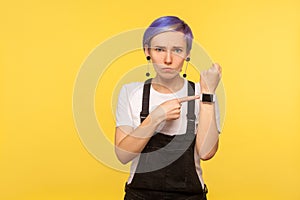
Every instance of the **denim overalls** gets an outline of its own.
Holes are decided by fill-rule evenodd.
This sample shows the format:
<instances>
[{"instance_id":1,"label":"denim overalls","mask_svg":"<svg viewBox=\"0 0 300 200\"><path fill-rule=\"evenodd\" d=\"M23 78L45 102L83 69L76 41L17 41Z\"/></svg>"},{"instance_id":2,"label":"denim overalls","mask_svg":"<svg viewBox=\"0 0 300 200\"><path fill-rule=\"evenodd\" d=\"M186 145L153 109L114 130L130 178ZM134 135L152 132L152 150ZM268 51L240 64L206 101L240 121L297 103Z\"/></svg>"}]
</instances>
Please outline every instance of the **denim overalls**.
<instances>
[{"instance_id":1,"label":"denim overalls","mask_svg":"<svg viewBox=\"0 0 300 200\"><path fill-rule=\"evenodd\" d=\"M186 133L182 135L177 135L171 136L156 132L151 138L141 153L137 167L133 178L131 184L126 184L125 189L126 194L124 199L129 200L206 200L206 196L207 190L206 185L203 190L195 168L194 154L195 142L195 115L194 113L195 101L188 101L187 126ZM151 79L149 79L144 83L142 109L140 116L141 118L141 122L146 118L149 113L149 102ZM195 86L193 82L189 81L188 88L188 95L191 96L195 95Z\"/></svg>"}]
</instances>

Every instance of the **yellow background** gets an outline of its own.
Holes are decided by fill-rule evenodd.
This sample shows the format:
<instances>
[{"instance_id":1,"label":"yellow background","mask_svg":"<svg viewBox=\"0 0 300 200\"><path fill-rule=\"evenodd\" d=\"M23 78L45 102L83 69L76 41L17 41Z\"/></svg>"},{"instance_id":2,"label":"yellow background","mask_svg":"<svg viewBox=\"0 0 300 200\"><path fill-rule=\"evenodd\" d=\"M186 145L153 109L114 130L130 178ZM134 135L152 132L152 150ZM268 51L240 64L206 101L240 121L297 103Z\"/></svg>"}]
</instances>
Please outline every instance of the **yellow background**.
<instances>
[{"instance_id":1,"label":"yellow background","mask_svg":"<svg viewBox=\"0 0 300 200\"><path fill-rule=\"evenodd\" d=\"M36 1L38 0L1 2L0 11L0 65L0 107L0 199L123 199L123 185L129 175L109 168L97 161L82 145L75 127L72 111L72 95L75 79L82 63L91 51L100 43L114 35L124 31L146 26L157 17L164 15L177 15L185 20L192 28L196 40L200 42L214 60L223 66L223 82L226 92L226 116L221 139L219 152L212 160L202 163L205 180L209 188L209 200L286 199L291 200L300 200L299 182L300 178L300 149L299 145L300 133L300 86L299 82L300 66L300 4L298 0L263 1L259 0L249 1L226 0L228 1L167 1L158 0L146 1L70 1ZM106 135L113 136L113 131ZM109 128L113 130L113 123Z\"/></svg>"}]
</instances>

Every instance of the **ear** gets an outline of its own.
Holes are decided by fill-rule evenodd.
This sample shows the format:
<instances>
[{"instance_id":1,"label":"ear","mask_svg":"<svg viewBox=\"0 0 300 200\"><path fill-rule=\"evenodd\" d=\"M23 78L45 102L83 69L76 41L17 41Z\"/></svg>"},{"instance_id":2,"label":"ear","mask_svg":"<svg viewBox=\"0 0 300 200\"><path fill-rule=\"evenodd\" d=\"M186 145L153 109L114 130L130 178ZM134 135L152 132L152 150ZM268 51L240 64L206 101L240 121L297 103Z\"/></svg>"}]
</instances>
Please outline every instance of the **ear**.
<instances>
[{"instance_id":1,"label":"ear","mask_svg":"<svg viewBox=\"0 0 300 200\"><path fill-rule=\"evenodd\" d=\"M146 57L149 56L150 56L150 49L148 45L146 43L144 47L144 52Z\"/></svg>"},{"instance_id":2,"label":"ear","mask_svg":"<svg viewBox=\"0 0 300 200\"><path fill-rule=\"evenodd\" d=\"M189 56L189 59L191 55L190 52L188 52L185 58L188 58Z\"/></svg>"}]
</instances>

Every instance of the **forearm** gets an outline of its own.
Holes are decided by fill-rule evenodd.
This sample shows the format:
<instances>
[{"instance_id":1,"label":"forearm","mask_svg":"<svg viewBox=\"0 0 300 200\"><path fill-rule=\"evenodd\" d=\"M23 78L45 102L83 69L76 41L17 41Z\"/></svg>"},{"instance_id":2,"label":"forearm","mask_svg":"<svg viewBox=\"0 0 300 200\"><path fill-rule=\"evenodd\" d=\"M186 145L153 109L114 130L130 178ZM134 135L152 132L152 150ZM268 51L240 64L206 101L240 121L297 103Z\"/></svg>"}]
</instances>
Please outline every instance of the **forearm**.
<instances>
[{"instance_id":1,"label":"forearm","mask_svg":"<svg viewBox=\"0 0 300 200\"><path fill-rule=\"evenodd\" d=\"M184 97L177 99L177 98L166 101L158 106L156 109L152 111L142 123L141 125L134 130L120 130L120 128L116 128L116 137L115 141L116 153L119 160L123 163L127 163L135 157L142 151L153 134L161 122L171 120L177 120L180 116L181 103L184 102L194 100L199 98L199 96L188 96Z\"/></svg>"},{"instance_id":2,"label":"forearm","mask_svg":"<svg viewBox=\"0 0 300 200\"><path fill-rule=\"evenodd\" d=\"M141 123L139 127L138 127L132 131L124 130L122 130L126 135L120 142L116 144L115 148L116 154L119 160L124 164L125 164L130 161L138 155L144 148L151 137L155 131L157 127L161 122L161 120L156 118L153 114L149 114L147 118Z\"/></svg>"},{"instance_id":3,"label":"forearm","mask_svg":"<svg viewBox=\"0 0 300 200\"><path fill-rule=\"evenodd\" d=\"M218 144L219 134L217 127L215 108L215 103L206 103L200 102L199 122L197 131L196 144L196 149L199 155L202 160L207 160L213 157L216 152L218 148Z\"/></svg>"}]
</instances>

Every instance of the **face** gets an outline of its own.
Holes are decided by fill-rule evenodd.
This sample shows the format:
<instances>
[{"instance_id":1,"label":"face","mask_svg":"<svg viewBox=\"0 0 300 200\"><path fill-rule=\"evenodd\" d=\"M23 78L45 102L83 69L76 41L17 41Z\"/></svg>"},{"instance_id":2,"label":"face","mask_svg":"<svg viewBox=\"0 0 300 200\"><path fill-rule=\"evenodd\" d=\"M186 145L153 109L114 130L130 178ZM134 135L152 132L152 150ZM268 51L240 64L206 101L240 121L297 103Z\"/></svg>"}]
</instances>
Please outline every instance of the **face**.
<instances>
[{"instance_id":1,"label":"face","mask_svg":"<svg viewBox=\"0 0 300 200\"><path fill-rule=\"evenodd\" d=\"M171 79L179 75L179 73L182 69L184 61L188 55L187 52L187 45L186 40L184 36L184 33L180 32L165 32L157 35L153 37L151 41L150 48L146 48L145 52L146 56L150 55L155 70L157 74L160 78L167 79Z\"/></svg>"}]
</instances>

